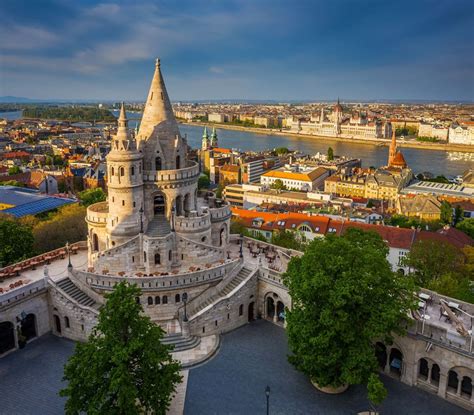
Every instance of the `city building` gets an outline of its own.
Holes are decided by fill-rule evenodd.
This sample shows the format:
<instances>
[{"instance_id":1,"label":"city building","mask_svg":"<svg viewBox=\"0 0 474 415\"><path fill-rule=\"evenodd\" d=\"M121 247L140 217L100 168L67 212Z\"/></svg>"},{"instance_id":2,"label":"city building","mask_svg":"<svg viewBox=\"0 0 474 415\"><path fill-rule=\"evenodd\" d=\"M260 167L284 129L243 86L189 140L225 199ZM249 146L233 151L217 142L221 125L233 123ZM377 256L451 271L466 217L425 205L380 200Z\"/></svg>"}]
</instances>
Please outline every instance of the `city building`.
<instances>
[{"instance_id":1,"label":"city building","mask_svg":"<svg viewBox=\"0 0 474 415\"><path fill-rule=\"evenodd\" d=\"M463 123L459 124L455 123L449 127L449 143L453 144L474 145L474 123Z\"/></svg>"},{"instance_id":2,"label":"city building","mask_svg":"<svg viewBox=\"0 0 474 415\"><path fill-rule=\"evenodd\" d=\"M314 167L306 167L298 165L287 165L283 168L269 171L261 175L260 179L261 183L270 187L274 186L277 181L281 181L284 186L288 189L293 189L303 191L311 191L319 189L324 183L324 179L329 176L328 170L322 167L312 168Z\"/></svg>"}]
</instances>

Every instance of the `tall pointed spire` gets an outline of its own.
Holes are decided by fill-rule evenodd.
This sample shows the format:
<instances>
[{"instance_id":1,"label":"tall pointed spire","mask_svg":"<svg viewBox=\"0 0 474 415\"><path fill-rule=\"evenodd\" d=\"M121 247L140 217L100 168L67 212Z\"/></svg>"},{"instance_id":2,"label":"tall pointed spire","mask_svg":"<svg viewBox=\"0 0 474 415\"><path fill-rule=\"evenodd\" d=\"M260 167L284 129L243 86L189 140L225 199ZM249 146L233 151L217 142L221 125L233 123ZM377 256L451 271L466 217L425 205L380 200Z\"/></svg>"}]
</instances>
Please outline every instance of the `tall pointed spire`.
<instances>
[{"instance_id":1,"label":"tall pointed spire","mask_svg":"<svg viewBox=\"0 0 474 415\"><path fill-rule=\"evenodd\" d=\"M128 126L128 122L125 109L124 103L122 100L120 112L118 120L118 126L121 127L126 127Z\"/></svg>"},{"instance_id":2,"label":"tall pointed spire","mask_svg":"<svg viewBox=\"0 0 474 415\"><path fill-rule=\"evenodd\" d=\"M397 148L396 137L395 128L393 128L392 135L391 143L389 149L388 166L391 166L393 162L397 153Z\"/></svg>"},{"instance_id":3,"label":"tall pointed spire","mask_svg":"<svg viewBox=\"0 0 474 415\"><path fill-rule=\"evenodd\" d=\"M150 136L156 125L166 121L170 123L170 132L173 136L178 133L178 127L174 116L172 107L166 88L161 71L161 66L160 59L156 59L155 64L155 71L153 76L144 110L139 132L140 138L146 138Z\"/></svg>"},{"instance_id":4,"label":"tall pointed spire","mask_svg":"<svg viewBox=\"0 0 474 415\"><path fill-rule=\"evenodd\" d=\"M209 149L209 136L207 130L207 126L205 126L203 131L202 142L202 150L206 150Z\"/></svg>"},{"instance_id":5,"label":"tall pointed spire","mask_svg":"<svg viewBox=\"0 0 474 415\"><path fill-rule=\"evenodd\" d=\"M211 147L218 147L218 140L216 130L214 126L212 131L211 138Z\"/></svg>"}]
</instances>

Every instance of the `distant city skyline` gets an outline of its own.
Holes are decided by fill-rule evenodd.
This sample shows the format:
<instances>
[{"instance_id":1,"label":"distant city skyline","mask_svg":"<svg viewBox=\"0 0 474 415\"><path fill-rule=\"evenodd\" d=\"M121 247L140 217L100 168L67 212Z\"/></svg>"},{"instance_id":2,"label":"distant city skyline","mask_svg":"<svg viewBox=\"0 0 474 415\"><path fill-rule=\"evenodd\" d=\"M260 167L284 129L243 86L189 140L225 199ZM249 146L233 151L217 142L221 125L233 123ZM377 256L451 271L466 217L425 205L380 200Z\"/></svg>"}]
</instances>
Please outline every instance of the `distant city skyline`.
<instances>
[{"instance_id":1,"label":"distant city skyline","mask_svg":"<svg viewBox=\"0 0 474 415\"><path fill-rule=\"evenodd\" d=\"M263 1L182 1L178 2L124 1L115 2L52 0L18 1L3 3L0 18L0 96L17 96L35 99L144 101L155 57L159 57L172 101L216 100L323 101L338 99L356 101L420 100L425 101L472 101L474 93L474 3L470 0L454 0L450 2L420 1Z\"/></svg>"}]
</instances>

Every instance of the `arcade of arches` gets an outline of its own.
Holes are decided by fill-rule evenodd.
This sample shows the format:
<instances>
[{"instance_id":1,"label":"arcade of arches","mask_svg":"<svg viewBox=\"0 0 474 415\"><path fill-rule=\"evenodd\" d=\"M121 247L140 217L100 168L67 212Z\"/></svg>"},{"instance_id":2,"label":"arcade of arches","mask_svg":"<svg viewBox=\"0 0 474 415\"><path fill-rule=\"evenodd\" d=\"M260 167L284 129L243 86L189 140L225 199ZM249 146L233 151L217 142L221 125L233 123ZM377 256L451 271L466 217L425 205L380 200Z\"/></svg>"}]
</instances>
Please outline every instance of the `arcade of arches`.
<instances>
[{"instance_id":1,"label":"arcade of arches","mask_svg":"<svg viewBox=\"0 0 474 415\"><path fill-rule=\"evenodd\" d=\"M31 313L24 316L16 327L12 322L8 321L0 322L0 355L1 355L15 349L24 347L26 343L36 337L37 337L36 318L35 314Z\"/></svg>"},{"instance_id":2,"label":"arcade of arches","mask_svg":"<svg viewBox=\"0 0 474 415\"><path fill-rule=\"evenodd\" d=\"M264 318L271 320L275 323L279 323L283 324L285 321L285 305L280 297L275 292L271 292L265 295L264 310Z\"/></svg>"}]
</instances>

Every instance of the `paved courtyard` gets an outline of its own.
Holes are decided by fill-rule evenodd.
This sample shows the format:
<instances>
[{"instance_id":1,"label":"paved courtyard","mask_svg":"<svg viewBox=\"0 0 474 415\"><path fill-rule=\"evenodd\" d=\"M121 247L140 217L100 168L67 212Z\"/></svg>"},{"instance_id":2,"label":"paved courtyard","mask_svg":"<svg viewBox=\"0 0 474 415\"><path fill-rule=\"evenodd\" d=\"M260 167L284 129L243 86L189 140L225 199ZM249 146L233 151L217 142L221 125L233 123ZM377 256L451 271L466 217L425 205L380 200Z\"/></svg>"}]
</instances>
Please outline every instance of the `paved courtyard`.
<instances>
[{"instance_id":1,"label":"paved courtyard","mask_svg":"<svg viewBox=\"0 0 474 415\"><path fill-rule=\"evenodd\" d=\"M305 377L287 363L286 356L288 352L285 330L265 321L258 321L223 336L220 350L214 358L205 364L189 371L185 403L185 415L236 414L265 414L266 407L264 390L267 384L271 387L270 414L354 414L367 408L365 387L351 387L344 395L332 396L316 391ZM0 415L54 415L63 413L64 399L58 396L58 391L63 387L62 376L63 366L75 347L73 342L50 335L46 335L28 344L26 348L10 354L0 360ZM389 378L383 378L389 390L389 396L381 408L383 415L395 414L466 415L470 413L419 389L409 387Z\"/></svg>"},{"instance_id":2,"label":"paved courtyard","mask_svg":"<svg viewBox=\"0 0 474 415\"><path fill-rule=\"evenodd\" d=\"M218 354L206 364L189 371L185 408L185 415L238 414L250 415L266 413L265 386L269 385L271 389L270 404L270 414L310 414L315 415L354 414L367 409L366 391L364 387L353 386L343 395L328 395L316 390L305 376L295 370L287 361L288 350L285 330L265 321L258 321L221 337L221 348ZM466 415L470 413L433 395L413 387L408 386L388 377L384 377L384 382L390 393L381 408L382 415L419 415L423 414L438 415Z\"/></svg>"}]
</instances>

